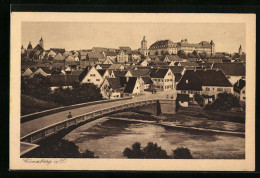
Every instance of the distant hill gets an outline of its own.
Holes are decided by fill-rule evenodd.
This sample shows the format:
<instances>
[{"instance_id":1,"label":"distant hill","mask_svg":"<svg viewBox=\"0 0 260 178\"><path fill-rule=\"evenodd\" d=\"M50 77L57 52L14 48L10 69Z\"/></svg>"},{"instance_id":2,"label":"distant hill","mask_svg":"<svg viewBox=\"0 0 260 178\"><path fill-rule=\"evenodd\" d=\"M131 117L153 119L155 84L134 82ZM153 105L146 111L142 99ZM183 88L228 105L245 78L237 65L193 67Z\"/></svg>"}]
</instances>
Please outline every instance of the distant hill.
<instances>
[{"instance_id":1,"label":"distant hill","mask_svg":"<svg viewBox=\"0 0 260 178\"><path fill-rule=\"evenodd\" d=\"M21 95L21 115L26 115L28 114L37 112L54 108L62 106L50 101L48 101L48 102L34 98L30 96L25 95Z\"/></svg>"}]
</instances>

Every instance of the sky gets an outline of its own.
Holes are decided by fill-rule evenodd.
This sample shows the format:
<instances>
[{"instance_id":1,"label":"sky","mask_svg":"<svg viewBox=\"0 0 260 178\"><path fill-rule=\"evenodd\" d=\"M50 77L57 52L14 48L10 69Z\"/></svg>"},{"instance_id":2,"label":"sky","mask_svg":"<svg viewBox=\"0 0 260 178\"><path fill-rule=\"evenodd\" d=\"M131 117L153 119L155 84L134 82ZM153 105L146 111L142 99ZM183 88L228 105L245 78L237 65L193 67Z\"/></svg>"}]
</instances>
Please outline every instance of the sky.
<instances>
[{"instance_id":1,"label":"sky","mask_svg":"<svg viewBox=\"0 0 260 178\"><path fill-rule=\"evenodd\" d=\"M117 48L120 46L128 46L134 49L139 49L144 35L148 43L148 47L158 40L170 39L174 42L179 42L183 39L187 39L189 43L198 43L202 41L208 41L213 40L216 46L216 52L228 52L230 53L237 52L240 44L245 52L246 36L246 28L245 24L239 23L163 23L136 23L114 22L45 22L22 22L22 44L26 49L30 40L34 48L38 44L41 37L44 39L44 49L55 48L64 48L67 50L91 49L93 47L98 47Z\"/></svg>"}]
</instances>

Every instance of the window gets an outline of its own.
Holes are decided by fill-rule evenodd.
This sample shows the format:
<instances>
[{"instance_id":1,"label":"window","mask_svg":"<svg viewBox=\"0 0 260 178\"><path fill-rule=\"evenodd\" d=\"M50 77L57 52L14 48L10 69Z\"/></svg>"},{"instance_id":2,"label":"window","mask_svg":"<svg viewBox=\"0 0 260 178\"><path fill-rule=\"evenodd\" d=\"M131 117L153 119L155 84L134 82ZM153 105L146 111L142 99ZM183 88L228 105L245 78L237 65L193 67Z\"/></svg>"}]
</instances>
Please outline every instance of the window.
<instances>
[{"instance_id":1,"label":"window","mask_svg":"<svg viewBox=\"0 0 260 178\"><path fill-rule=\"evenodd\" d=\"M242 93L245 94L245 93L244 89Z\"/></svg>"},{"instance_id":2,"label":"window","mask_svg":"<svg viewBox=\"0 0 260 178\"><path fill-rule=\"evenodd\" d=\"M243 97L244 101L246 98L247 97Z\"/></svg>"},{"instance_id":3,"label":"window","mask_svg":"<svg viewBox=\"0 0 260 178\"><path fill-rule=\"evenodd\" d=\"M210 91L210 88L206 88L206 91Z\"/></svg>"},{"instance_id":4,"label":"window","mask_svg":"<svg viewBox=\"0 0 260 178\"><path fill-rule=\"evenodd\" d=\"M100 79L96 79L96 81L100 81Z\"/></svg>"},{"instance_id":5,"label":"window","mask_svg":"<svg viewBox=\"0 0 260 178\"><path fill-rule=\"evenodd\" d=\"M223 88L217 88L217 91L223 91Z\"/></svg>"},{"instance_id":6,"label":"window","mask_svg":"<svg viewBox=\"0 0 260 178\"><path fill-rule=\"evenodd\" d=\"M90 79L86 80L89 82L90 82Z\"/></svg>"},{"instance_id":7,"label":"window","mask_svg":"<svg viewBox=\"0 0 260 178\"><path fill-rule=\"evenodd\" d=\"M94 77L96 75L94 74L90 74L91 77Z\"/></svg>"}]
</instances>

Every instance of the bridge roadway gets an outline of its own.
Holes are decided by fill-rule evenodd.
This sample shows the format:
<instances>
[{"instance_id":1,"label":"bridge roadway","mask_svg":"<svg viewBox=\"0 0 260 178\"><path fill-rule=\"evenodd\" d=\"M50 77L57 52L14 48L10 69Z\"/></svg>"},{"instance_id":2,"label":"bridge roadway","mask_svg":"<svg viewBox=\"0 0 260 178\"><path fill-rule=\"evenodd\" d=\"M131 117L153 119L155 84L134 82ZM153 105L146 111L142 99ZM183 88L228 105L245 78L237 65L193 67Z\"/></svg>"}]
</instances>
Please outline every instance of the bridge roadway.
<instances>
[{"instance_id":1,"label":"bridge roadway","mask_svg":"<svg viewBox=\"0 0 260 178\"><path fill-rule=\"evenodd\" d=\"M114 105L126 104L132 102L144 100L149 99L161 99L161 98L165 99L165 94L166 96L168 92L173 93L172 89L171 91L167 92L163 92L155 94L147 94L135 97L128 100L123 100L115 101L107 103L102 103L89 106L63 111L49 115L42 117L29 121L22 123L21 124L20 137L22 137L32 132L48 126L67 119L67 115L71 112L72 116L76 116L81 115L85 113L105 108L110 107Z\"/></svg>"}]
</instances>

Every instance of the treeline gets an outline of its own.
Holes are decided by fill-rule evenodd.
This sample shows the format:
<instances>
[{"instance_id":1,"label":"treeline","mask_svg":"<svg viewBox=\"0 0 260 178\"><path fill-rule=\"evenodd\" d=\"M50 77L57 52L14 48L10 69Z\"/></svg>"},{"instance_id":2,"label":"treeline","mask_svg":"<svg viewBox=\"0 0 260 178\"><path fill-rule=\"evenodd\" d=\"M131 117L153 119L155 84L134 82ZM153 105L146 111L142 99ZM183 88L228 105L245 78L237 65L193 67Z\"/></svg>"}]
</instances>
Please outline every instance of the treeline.
<instances>
[{"instance_id":1,"label":"treeline","mask_svg":"<svg viewBox=\"0 0 260 178\"><path fill-rule=\"evenodd\" d=\"M135 159L192 159L193 157L191 154L189 149L188 148L180 147L174 150L173 151L171 155L168 155L166 151L167 150L164 150L159 146L156 144L158 143L148 142L146 147L142 148L141 149L141 144L138 142L137 142L133 144L131 148L127 148L123 151L123 155L128 158Z\"/></svg>"},{"instance_id":2,"label":"treeline","mask_svg":"<svg viewBox=\"0 0 260 178\"><path fill-rule=\"evenodd\" d=\"M90 83L82 84L76 83L72 84L72 89L68 88L64 89L60 87L61 88L55 89L52 93L51 88L51 82L49 77L45 77L40 75L35 75L34 78L22 78L21 81L21 94L27 95L45 101L51 101L58 104L63 105L71 105L81 103L94 101L103 99L102 98L102 94L101 96L100 89L95 85Z\"/></svg>"},{"instance_id":3,"label":"treeline","mask_svg":"<svg viewBox=\"0 0 260 178\"><path fill-rule=\"evenodd\" d=\"M31 158L100 158L94 154L95 153L87 149L82 153L79 152L79 147L73 142L66 140L63 139L54 144L42 146L41 145L40 149L37 149L26 155L26 157Z\"/></svg>"}]
</instances>

